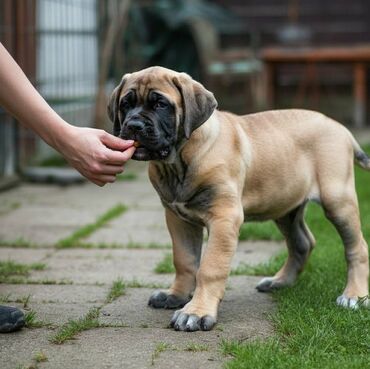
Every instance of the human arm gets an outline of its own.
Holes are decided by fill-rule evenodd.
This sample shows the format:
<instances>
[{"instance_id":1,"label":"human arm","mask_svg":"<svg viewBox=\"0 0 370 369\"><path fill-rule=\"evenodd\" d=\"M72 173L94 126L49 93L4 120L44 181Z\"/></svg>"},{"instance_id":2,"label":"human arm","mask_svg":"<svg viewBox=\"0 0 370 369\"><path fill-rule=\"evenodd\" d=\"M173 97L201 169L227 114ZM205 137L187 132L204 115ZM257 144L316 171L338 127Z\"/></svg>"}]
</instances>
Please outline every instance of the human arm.
<instances>
[{"instance_id":1,"label":"human arm","mask_svg":"<svg viewBox=\"0 0 370 369\"><path fill-rule=\"evenodd\" d=\"M89 180L100 186L108 182L114 182L116 175L122 172L124 163L131 158L135 150L132 141L126 141L113 136L102 130L78 127L71 125L62 119L47 103L35 89L20 68L0 42L0 104L24 125L39 135L44 141L62 154L70 164Z\"/></svg>"}]
</instances>

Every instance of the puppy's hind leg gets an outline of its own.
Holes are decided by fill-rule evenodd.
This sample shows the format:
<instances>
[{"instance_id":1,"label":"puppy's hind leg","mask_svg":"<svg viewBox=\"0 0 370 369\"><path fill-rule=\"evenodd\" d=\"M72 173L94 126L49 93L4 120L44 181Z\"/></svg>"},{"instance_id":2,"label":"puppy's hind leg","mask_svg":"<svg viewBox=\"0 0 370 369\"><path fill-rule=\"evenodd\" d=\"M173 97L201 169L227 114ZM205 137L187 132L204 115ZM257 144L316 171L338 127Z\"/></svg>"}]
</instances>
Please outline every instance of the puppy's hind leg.
<instances>
[{"instance_id":1,"label":"puppy's hind leg","mask_svg":"<svg viewBox=\"0 0 370 369\"><path fill-rule=\"evenodd\" d=\"M151 296L148 303L151 307L158 308L174 309L183 307L190 299L195 287L196 279L196 274L199 267L203 238L203 227L185 222L178 217L170 210L166 208L166 220L168 229L170 233L173 245L173 258L176 271L176 276L174 281L168 291L155 291Z\"/></svg>"},{"instance_id":2,"label":"puppy's hind leg","mask_svg":"<svg viewBox=\"0 0 370 369\"><path fill-rule=\"evenodd\" d=\"M345 256L347 264L347 285L342 295L337 298L337 305L355 309L359 306L358 302L362 297L364 305L369 305L368 290L369 267L368 246L362 234L361 229L359 211L357 201L357 197L354 187L350 185L351 189L347 188L341 196L327 196L323 203L326 217L333 223L341 237L345 248Z\"/></svg>"},{"instance_id":3,"label":"puppy's hind leg","mask_svg":"<svg viewBox=\"0 0 370 369\"><path fill-rule=\"evenodd\" d=\"M276 220L276 224L286 239L286 243L288 248L288 257L282 268L278 271L274 277L268 277L261 280L256 288L261 292L265 292L286 286L292 285L296 279L298 274L302 271L311 251L315 244L314 238L307 226L304 220L304 212L306 203L304 203L280 219Z\"/></svg>"}]
</instances>

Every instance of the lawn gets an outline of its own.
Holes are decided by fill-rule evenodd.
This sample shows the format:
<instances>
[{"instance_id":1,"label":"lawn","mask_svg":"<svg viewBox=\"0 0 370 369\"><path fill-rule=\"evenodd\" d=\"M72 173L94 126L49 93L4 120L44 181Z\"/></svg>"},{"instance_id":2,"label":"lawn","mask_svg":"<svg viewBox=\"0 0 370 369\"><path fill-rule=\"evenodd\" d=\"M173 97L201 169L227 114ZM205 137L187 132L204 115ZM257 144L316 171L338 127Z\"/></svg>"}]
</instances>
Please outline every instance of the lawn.
<instances>
[{"instance_id":1,"label":"lawn","mask_svg":"<svg viewBox=\"0 0 370 369\"><path fill-rule=\"evenodd\" d=\"M306 267L294 287L275 292L273 295L277 302L277 311L270 318L277 334L268 340L249 343L223 342L222 347L223 353L234 358L225 365L230 369L241 368L265 369L310 368L368 368L370 361L370 309L362 308L356 311L347 310L336 306L335 301L345 288L346 274L343 247L340 239L333 226L327 221L319 205L309 204L306 219L317 241L315 248ZM366 239L370 244L370 173L356 168L356 184L361 209L362 227ZM276 257L271 263L255 268L246 268L246 274L263 274L279 267ZM275 232L271 238L276 238Z\"/></svg>"}]
</instances>

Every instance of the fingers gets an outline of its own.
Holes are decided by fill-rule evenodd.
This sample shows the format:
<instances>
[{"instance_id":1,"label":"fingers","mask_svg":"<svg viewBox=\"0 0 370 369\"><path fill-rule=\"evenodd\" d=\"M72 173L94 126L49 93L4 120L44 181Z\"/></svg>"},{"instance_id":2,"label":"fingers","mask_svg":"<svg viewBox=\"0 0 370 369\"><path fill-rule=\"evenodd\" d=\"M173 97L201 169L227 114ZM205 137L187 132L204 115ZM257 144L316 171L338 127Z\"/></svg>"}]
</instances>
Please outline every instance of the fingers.
<instances>
[{"instance_id":1,"label":"fingers","mask_svg":"<svg viewBox=\"0 0 370 369\"><path fill-rule=\"evenodd\" d=\"M100 179L100 175L97 174L87 170L82 170L81 168L80 172L84 177L93 183L101 187L103 187L107 182Z\"/></svg>"},{"instance_id":2,"label":"fingers","mask_svg":"<svg viewBox=\"0 0 370 369\"><path fill-rule=\"evenodd\" d=\"M101 165L99 173L106 175L116 175L121 173L124 171L124 167L121 165Z\"/></svg>"},{"instance_id":3,"label":"fingers","mask_svg":"<svg viewBox=\"0 0 370 369\"><path fill-rule=\"evenodd\" d=\"M111 183L115 182L116 178L116 174L117 175L123 172L124 170L123 166L109 165L102 164L94 168L94 170L87 174L86 177L97 185L102 186L107 183Z\"/></svg>"},{"instance_id":4,"label":"fingers","mask_svg":"<svg viewBox=\"0 0 370 369\"><path fill-rule=\"evenodd\" d=\"M91 171L85 175L88 179L100 182L105 184L106 183L111 183L115 181L116 179L116 175L123 172L124 169L123 166L101 165L100 165L96 167ZM93 182L97 184L99 183Z\"/></svg>"},{"instance_id":5,"label":"fingers","mask_svg":"<svg viewBox=\"0 0 370 369\"><path fill-rule=\"evenodd\" d=\"M116 179L116 175L123 172L124 170L123 164L128 160L129 160L135 151L136 148L132 146L123 152L108 150L105 159L105 163L96 164L96 163L94 167L90 168L89 172L84 175L91 181L99 186L103 186L107 183L113 183ZM120 165L111 165L115 163Z\"/></svg>"},{"instance_id":6,"label":"fingers","mask_svg":"<svg viewBox=\"0 0 370 369\"><path fill-rule=\"evenodd\" d=\"M84 169L84 176L94 183L99 186L103 186L107 183L111 183L115 182L117 174L122 173L124 169L123 166L132 156L136 148L133 146L134 140L124 140L109 134L103 131L100 131L99 136L100 142L104 145L99 146L99 150L96 150L92 160L88 162Z\"/></svg>"},{"instance_id":7,"label":"fingers","mask_svg":"<svg viewBox=\"0 0 370 369\"><path fill-rule=\"evenodd\" d=\"M116 178L116 176L114 175L95 175L97 176L91 177L88 179L100 186L104 186L107 183L111 183L115 182Z\"/></svg>"},{"instance_id":8,"label":"fingers","mask_svg":"<svg viewBox=\"0 0 370 369\"><path fill-rule=\"evenodd\" d=\"M129 148L129 147L133 146L134 142L133 140L124 140L120 138L114 136L106 132L102 135L101 139L102 143L106 145L109 148L114 150L118 150L122 151Z\"/></svg>"},{"instance_id":9,"label":"fingers","mask_svg":"<svg viewBox=\"0 0 370 369\"><path fill-rule=\"evenodd\" d=\"M101 187L102 187L107 183L97 180L98 179L89 178L88 178L90 181L97 185Z\"/></svg>"},{"instance_id":10,"label":"fingers","mask_svg":"<svg viewBox=\"0 0 370 369\"><path fill-rule=\"evenodd\" d=\"M110 150L106 153L106 164L112 164L121 165L123 164L131 158L134 153L136 149L133 145L123 152Z\"/></svg>"}]
</instances>

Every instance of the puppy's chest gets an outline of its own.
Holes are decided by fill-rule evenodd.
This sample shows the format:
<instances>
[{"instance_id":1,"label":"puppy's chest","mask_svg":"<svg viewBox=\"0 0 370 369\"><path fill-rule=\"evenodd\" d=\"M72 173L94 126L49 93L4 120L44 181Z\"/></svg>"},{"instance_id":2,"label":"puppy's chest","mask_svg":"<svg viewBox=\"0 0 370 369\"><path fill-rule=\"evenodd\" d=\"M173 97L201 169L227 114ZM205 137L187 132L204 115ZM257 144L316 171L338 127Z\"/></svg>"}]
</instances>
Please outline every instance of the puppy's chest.
<instances>
[{"instance_id":1,"label":"puppy's chest","mask_svg":"<svg viewBox=\"0 0 370 369\"><path fill-rule=\"evenodd\" d=\"M199 216L196 211L195 211L187 206L187 203L183 202L179 202L175 201L171 202L167 202L162 199L162 201L163 205L171 210L179 217L184 220L193 222L194 221L199 221Z\"/></svg>"},{"instance_id":2,"label":"puppy's chest","mask_svg":"<svg viewBox=\"0 0 370 369\"><path fill-rule=\"evenodd\" d=\"M213 195L210 187L206 186L193 186L191 182L186 180L182 181L166 177L159 181L155 187L159 195L164 206L168 208L181 218L187 221L194 222L203 222L205 216L211 204Z\"/></svg>"},{"instance_id":3,"label":"puppy's chest","mask_svg":"<svg viewBox=\"0 0 370 369\"><path fill-rule=\"evenodd\" d=\"M199 196L197 195L196 190L194 193L189 191L189 189L183 186L179 185L174 188L169 187L162 183L160 196L162 201L163 205L173 211L177 215L181 218L188 221L198 221L205 209L200 206L198 199Z\"/></svg>"}]
</instances>

